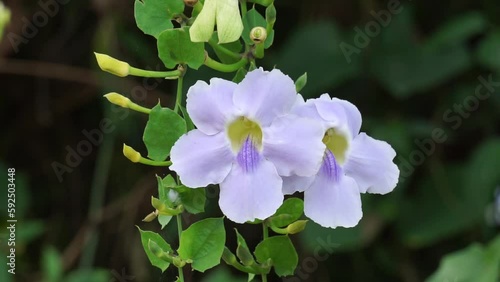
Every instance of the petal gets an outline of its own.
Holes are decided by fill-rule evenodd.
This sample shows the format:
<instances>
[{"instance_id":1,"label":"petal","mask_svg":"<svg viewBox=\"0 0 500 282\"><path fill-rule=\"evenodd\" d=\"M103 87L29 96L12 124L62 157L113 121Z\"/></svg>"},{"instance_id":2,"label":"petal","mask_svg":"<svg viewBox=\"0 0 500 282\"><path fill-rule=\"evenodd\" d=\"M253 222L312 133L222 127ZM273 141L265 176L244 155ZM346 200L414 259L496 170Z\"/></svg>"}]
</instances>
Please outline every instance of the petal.
<instances>
[{"instance_id":1,"label":"petal","mask_svg":"<svg viewBox=\"0 0 500 282\"><path fill-rule=\"evenodd\" d=\"M217 3L216 19L217 25L217 31L219 40L219 44L233 42L239 39L242 33L243 29L243 25L241 16L239 10L238 1L234 0L218 0Z\"/></svg>"},{"instance_id":2,"label":"petal","mask_svg":"<svg viewBox=\"0 0 500 282\"><path fill-rule=\"evenodd\" d=\"M335 98L331 100L328 94L324 94L318 99L314 100L314 103L319 114L323 119L331 123L330 126L342 129L348 130L352 138L358 134L361 126L361 115L358 109L354 105L347 101Z\"/></svg>"},{"instance_id":3,"label":"petal","mask_svg":"<svg viewBox=\"0 0 500 282\"><path fill-rule=\"evenodd\" d=\"M324 135L324 131L321 125L311 119L301 118L289 115L275 120L270 127L264 128L263 149L263 154L265 158L274 163L280 176L289 176L293 174L300 176L314 176L318 171L326 148L322 141Z\"/></svg>"},{"instance_id":4,"label":"petal","mask_svg":"<svg viewBox=\"0 0 500 282\"><path fill-rule=\"evenodd\" d=\"M177 173L181 180L186 186L194 188L200 187L204 187L210 184L219 184L225 179L231 169L234 158L224 133L220 133L215 135L209 136L198 130L193 130L184 135L176 142L171 151L171 159L173 164L169 168Z\"/></svg>"},{"instance_id":5,"label":"petal","mask_svg":"<svg viewBox=\"0 0 500 282\"><path fill-rule=\"evenodd\" d=\"M334 228L339 227L353 227L357 225L362 217L361 199L358 187L354 179L344 175L340 175L340 177L335 180L320 172L310 187L304 192L304 211L305 215L317 223L324 227Z\"/></svg>"},{"instance_id":6,"label":"petal","mask_svg":"<svg viewBox=\"0 0 500 282\"><path fill-rule=\"evenodd\" d=\"M245 116L251 119L256 120L264 127L269 126L275 118L282 116L288 113L296 100L296 91L294 83L292 79L276 69L270 72L264 71L262 67L247 74L244 80L237 86L233 99L234 103L242 112Z\"/></svg>"},{"instance_id":7,"label":"petal","mask_svg":"<svg viewBox=\"0 0 500 282\"><path fill-rule=\"evenodd\" d=\"M354 178L359 185L361 193L366 193L385 194L391 192L397 185L399 177L399 169L393 162L396 152L388 143L374 139L364 133L362 133L353 140L351 147L351 151L344 166L346 174Z\"/></svg>"},{"instance_id":8,"label":"petal","mask_svg":"<svg viewBox=\"0 0 500 282\"><path fill-rule=\"evenodd\" d=\"M284 197L281 190L282 186L282 179L278 174L273 164L265 159L261 159L258 165L254 167L254 171L245 171L239 164L235 163L232 168L228 176L220 185L220 195L219 204L222 211L229 219L237 223L243 223L257 219L265 219L274 214L281 205L283 201Z\"/></svg>"},{"instance_id":9,"label":"petal","mask_svg":"<svg viewBox=\"0 0 500 282\"><path fill-rule=\"evenodd\" d=\"M212 35L214 31L217 4L216 1L218 0L206 0L202 10L199 14L195 20L193 24L189 29L191 41L196 42L208 42Z\"/></svg>"},{"instance_id":10,"label":"petal","mask_svg":"<svg viewBox=\"0 0 500 282\"><path fill-rule=\"evenodd\" d=\"M283 189L282 187L283 194L287 195L291 195L295 193L296 192L303 192L309 188L312 183L315 179L315 176L309 177L302 177L294 175L290 175L292 176L282 177L283 181Z\"/></svg>"},{"instance_id":11,"label":"petal","mask_svg":"<svg viewBox=\"0 0 500 282\"><path fill-rule=\"evenodd\" d=\"M237 87L235 83L221 79L215 78L210 80L210 84L208 84L203 81L199 81L188 90L187 97L187 110L193 122L199 130L206 134L211 135L224 131L225 125L228 120L232 118L231 111L234 107L232 100L234 89Z\"/></svg>"},{"instance_id":12,"label":"petal","mask_svg":"<svg viewBox=\"0 0 500 282\"><path fill-rule=\"evenodd\" d=\"M328 129L324 120L319 114L317 110L315 105L314 100L312 100L304 101L304 98L299 94L298 93L296 101L291 110L291 114L294 114L301 117L304 117L313 119L325 126L325 130Z\"/></svg>"}]
</instances>

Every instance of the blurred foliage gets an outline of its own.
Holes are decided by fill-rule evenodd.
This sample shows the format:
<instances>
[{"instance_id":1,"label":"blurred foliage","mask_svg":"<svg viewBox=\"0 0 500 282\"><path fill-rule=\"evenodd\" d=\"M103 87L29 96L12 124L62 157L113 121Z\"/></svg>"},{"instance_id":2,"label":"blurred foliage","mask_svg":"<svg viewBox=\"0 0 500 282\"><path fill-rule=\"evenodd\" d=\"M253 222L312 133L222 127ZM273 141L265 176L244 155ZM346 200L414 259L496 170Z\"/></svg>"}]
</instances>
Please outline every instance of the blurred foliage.
<instances>
[{"instance_id":1,"label":"blurred foliage","mask_svg":"<svg viewBox=\"0 0 500 282\"><path fill-rule=\"evenodd\" d=\"M267 68L278 67L295 80L307 72L308 82L301 92L308 97L316 97L325 92L357 104L364 117L362 130L393 145L402 174L398 187L388 196L364 195L364 218L357 228L329 230L310 222L302 234L291 236L299 252L298 269L294 281L498 281L499 261L498 217L500 201L493 196L500 183L500 96L500 26L498 1L401 1L401 13L392 14L386 27L379 23L374 15L386 10L390 1L363 0L351 1L286 1L276 0L278 14L273 45L260 63ZM124 268L137 281L171 281L176 274L168 269L164 274L150 265L140 243L140 237L134 225L149 229L159 225L140 222L151 211L150 196L156 194L155 173L164 178L168 171L133 165L120 155L123 140L146 155L141 138L146 119L141 115L108 107L101 95L110 90L119 90L141 105L153 108L160 98L162 106L173 106L175 95L171 81L132 79L118 80L107 74L97 73L92 51L111 54L136 66L165 69L156 52L156 40L136 28L132 2L125 4L121 1L74 1L59 6L60 11L16 52L9 41L9 33L23 35L24 17L29 20L42 8L33 1L4 1L11 11L11 23L6 28L1 46L0 75L3 87L0 104L4 125L0 142L2 171L9 167L16 167L18 233L17 238L17 281L109 281ZM98 129L102 118L109 118L115 128L59 182L51 166L53 162L67 163L68 147L75 149L82 140L89 140L82 130ZM205 276L187 272L186 281L248 281L222 266L207 271ZM191 85L198 79L207 80L215 74L204 66L189 72L184 84ZM215 189L209 188L206 211L209 215L220 216ZM245 237L250 249L254 250L261 231L247 226ZM160 232L167 242L176 242L176 226L170 223ZM359 50L347 58L340 47L343 42ZM375 36L368 35L366 28L372 21L381 26ZM370 42L363 47L355 42L361 31ZM229 248L236 249L236 236L228 232ZM435 129L442 129L445 139L435 137ZM12 279L2 271L0 281ZM2 252L6 234L0 233ZM0 201L6 203L6 193L0 193ZM6 264L2 254L0 263ZM5 204L0 209L5 215Z\"/></svg>"}]
</instances>

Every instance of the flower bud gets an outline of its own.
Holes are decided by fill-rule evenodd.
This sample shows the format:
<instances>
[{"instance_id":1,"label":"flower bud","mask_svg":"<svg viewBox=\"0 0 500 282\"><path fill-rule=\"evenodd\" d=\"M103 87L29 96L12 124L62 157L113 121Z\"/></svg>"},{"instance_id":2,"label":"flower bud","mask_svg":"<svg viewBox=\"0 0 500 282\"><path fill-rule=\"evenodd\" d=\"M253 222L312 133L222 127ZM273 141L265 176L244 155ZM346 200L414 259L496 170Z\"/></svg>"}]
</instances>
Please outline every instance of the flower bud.
<instances>
[{"instance_id":1,"label":"flower bud","mask_svg":"<svg viewBox=\"0 0 500 282\"><path fill-rule=\"evenodd\" d=\"M194 7L198 2L198 0L184 0L185 5L190 7Z\"/></svg>"},{"instance_id":2,"label":"flower bud","mask_svg":"<svg viewBox=\"0 0 500 282\"><path fill-rule=\"evenodd\" d=\"M227 264L232 265L239 263L237 261L237 260L236 256L226 247L224 247L224 252L223 250L222 258Z\"/></svg>"},{"instance_id":3,"label":"flower bud","mask_svg":"<svg viewBox=\"0 0 500 282\"><path fill-rule=\"evenodd\" d=\"M105 95L104 96L107 100L113 104L117 105L124 108L129 108L130 102L131 102L129 98L125 97L119 93L113 92Z\"/></svg>"},{"instance_id":4,"label":"flower bud","mask_svg":"<svg viewBox=\"0 0 500 282\"><path fill-rule=\"evenodd\" d=\"M0 4L0 39L2 38L4 29L6 25L10 22L11 14L10 10L4 6L4 5L1 1Z\"/></svg>"},{"instance_id":5,"label":"flower bud","mask_svg":"<svg viewBox=\"0 0 500 282\"><path fill-rule=\"evenodd\" d=\"M276 16L277 14L276 9L273 3L267 7L266 10L266 20L267 24L271 25L272 26L275 24L276 20Z\"/></svg>"},{"instance_id":6,"label":"flower bud","mask_svg":"<svg viewBox=\"0 0 500 282\"><path fill-rule=\"evenodd\" d=\"M309 220L299 220L287 226L286 230L288 234L296 234L304 230L308 221Z\"/></svg>"},{"instance_id":7,"label":"flower bud","mask_svg":"<svg viewBox=\"0 0 500 282\"><path fill-rule=\"evenodd\" d=\"M307 73L307 72L302 75L302 76L297 79L295 83L297 93L298 92L299 92L306 86L308 78Z\"/></svg>"},{"instance_id":8,"label":"flower bud","mask_svg":"<svg viewBox=\"0 0 500 282\"><path fill-rule=\"evenodd\" d=\"M265 28L261 27L256 27L252 29L250 33L250 37L253 42L257 44L262 43L267 39L267 32Z\"/></svg>"},{"instance_id":9,"label":"flower bud","mask_svg":"<svg viewBox=\"0 0 500 282\"><path fill-rule=\"evenodd\" d=\"M122 77L128 76L129 74L130 65L127 63L116 59L110 56L104 54L96 53L95 51L94 55L95 54L99 67L104 71L108 72L117 76Z\"/></svg>"},{"instance_id":10,"label":"flower bud","mask_svg":"<svg viewBox=\"0 0 500 282\"><path fill-rule=\"evenodd\" d=\"M156 219L158 215L158 211L156 210L153 212L152 212L145 217L142 221L145 222L151 222L155 219Z\"/></svg>"},{"instance_id":11,"label":"flower bud","mask_svg":"<svg viewBox=\"0 0 500 282\"><path fill-rule=\"evenodd\" d=\"M255 264L255 261L253 256L247 246L244 246L240 244L239 243L236 250L236 254L237 256L240 260L243 265L248 266Z\"/></svg>"},{"instance_id":12,"label":"flower bud","mask_svg":"<svg viewBox=\"0 0 500 282\"><path fill-rule=\"evenodd\" d=\"M138 163L141 159L142 157L140 153L136 151L131 147L124 144L123 147L123 152L124 156L134 163Z\"/></svg>"}]
</instances>

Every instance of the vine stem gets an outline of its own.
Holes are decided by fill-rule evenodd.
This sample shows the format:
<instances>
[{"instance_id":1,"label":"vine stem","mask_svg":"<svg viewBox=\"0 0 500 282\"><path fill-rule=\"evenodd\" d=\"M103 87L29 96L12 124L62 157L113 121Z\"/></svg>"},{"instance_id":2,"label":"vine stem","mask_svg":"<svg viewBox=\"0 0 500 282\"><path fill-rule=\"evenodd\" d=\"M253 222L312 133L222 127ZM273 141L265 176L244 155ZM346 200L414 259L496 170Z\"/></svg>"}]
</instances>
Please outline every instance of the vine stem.
<instances>
[{"instance_id":1,"label":"vine stem","mask_svg":"<svg viewBox=\"0 0 500 282\"><path fill-rule=\"evenodd\" d=\"M268 228L269 227L267 227L265 222L262 223L263 229L263 240L265 240L269 237ZM267 274L264 273L260 276L262 276L262 282L267 282Z\"/></svg>"},{"instance_id":2,"label":"vine stem","mask_svg":"<svg viewBox=\"0 0 500 282\"><path fill-rule=\"evenodd\" d=\"M230 72L235 72L246 65L248 63L248 59L247 58L243 58L239 61L233 64L223 64L214 60L207 55L209 54L206 54L205 63L204 63L206 66L218 71L227 73Z\"/></svg>"},{"instance_id":3,"label":"vine stem","mask_svg":"<svg viewBox=\"0 0 500 282\"><path fill-rule=\"evenodd\" d=\"M181 214L178 214L176 217L177 224L178 230L178 232L179 242L181 237L182 231L182 221ZM182 267L178 267L178 271L179 279L180 282L184 282L184 278L183 269Z\"/></svg>"},{"instance_id":4,"label":"vine stem","mask_svg":"<svg viewBox=\"0 0 500 282\"><path fill-rule=\"evenodd\" d=\"M174 109L174 110L177 114L179 111L182 100L183 92L183 74L181 77L180 75L178 79L177 92L176 99Z\"/></svg>"}]
</instances>

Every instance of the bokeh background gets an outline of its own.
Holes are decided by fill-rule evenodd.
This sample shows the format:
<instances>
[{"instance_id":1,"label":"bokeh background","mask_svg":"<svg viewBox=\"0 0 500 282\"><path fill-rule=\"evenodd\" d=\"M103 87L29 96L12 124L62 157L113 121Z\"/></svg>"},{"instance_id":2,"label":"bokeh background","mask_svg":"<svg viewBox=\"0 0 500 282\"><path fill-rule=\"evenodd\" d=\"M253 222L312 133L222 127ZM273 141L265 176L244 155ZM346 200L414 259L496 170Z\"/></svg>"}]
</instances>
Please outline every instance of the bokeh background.
<instances>
[{"instance_id":1,"label":"bokeh background","mask_svg":"<svg viewBox=\"0 0 500 282\"><path fill-rule=\"evenodd\" d=\"M413 1L340 0L320 1L276 0L278 15L275 44L259 63L269 69L276 66L295 79L307 71L309 79L303 94L313 98L327 92L356 104L364 116L362 131L392 144L398 154L395 160L402 172L399 186L387 196L367 195L363 197L364 218L356 228L330 230L310 223L305 232L292 236L300 255L297 274L282 281L433 281L447 282L470 281L499 281L500 253L499 235L500 131L500 5L497 0ZM144 229L159 231L158 224L140 222L150 211L150 196L156 193L156 174L165 176L168 170L132 164L121 153L122 142L144 151L142 135L146 116L111 107L101 95L113 91L119 92L148 107L154 106L160 99L163 106L173 106L175 88L171 81L118 78L97 69L93 51L106 53L142 68L165 69L158 57L154 38L143 34L135 25L132 0L64 0L45 23L39 15L43 8L38 1L2 0L12 13L11 22L7 27L0 45L0 113L2 124L0 143L0 177L3 187L7 187L7 167L16 168L17 202L17 260L15 277L6 273L6 188L0 189L1 233L0 281L174 281L176 272L170 269L163 274L150 265L142 249L136 225ZM246 281L245 277L223 265L204 274L188 273L187 281ZM100 128L103 120L111 127L79 158L67 157ZM260 241L260 227L247 226L241 229L252 248ZM186 84L219 75L203 67L198 71L190 71ZM216 207L217 188L211 187L206 216L220 214ZM175 246L175 223L160 232ZM234 249L233 224L227 222L228 245ZM38 23L35 31L26 33L27 22ZM53 169L59 164L68 167L58 174ZM200 217L185 217L185 226ZM390 7L397 7L397 13L389 12Z\"/></svg>"}]
</instances>

